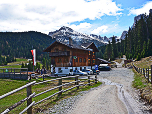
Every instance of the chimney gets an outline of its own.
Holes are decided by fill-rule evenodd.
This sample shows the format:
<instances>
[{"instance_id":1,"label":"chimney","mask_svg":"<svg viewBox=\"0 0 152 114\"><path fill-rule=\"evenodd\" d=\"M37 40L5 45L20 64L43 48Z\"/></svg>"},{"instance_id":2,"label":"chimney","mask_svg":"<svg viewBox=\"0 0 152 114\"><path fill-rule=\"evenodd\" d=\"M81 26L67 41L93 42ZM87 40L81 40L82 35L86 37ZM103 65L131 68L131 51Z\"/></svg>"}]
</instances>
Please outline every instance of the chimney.
<instances>
[{"instance_id":1,"label":"chimney","mask_svg":"<svg viewBox=\"0 0 152 114\"><path fill-rule=\"evenodd\" d=\"M72 43L72 39L73 38L69 37L69 44L71 47Z\"/></svg>"}]
</instances>

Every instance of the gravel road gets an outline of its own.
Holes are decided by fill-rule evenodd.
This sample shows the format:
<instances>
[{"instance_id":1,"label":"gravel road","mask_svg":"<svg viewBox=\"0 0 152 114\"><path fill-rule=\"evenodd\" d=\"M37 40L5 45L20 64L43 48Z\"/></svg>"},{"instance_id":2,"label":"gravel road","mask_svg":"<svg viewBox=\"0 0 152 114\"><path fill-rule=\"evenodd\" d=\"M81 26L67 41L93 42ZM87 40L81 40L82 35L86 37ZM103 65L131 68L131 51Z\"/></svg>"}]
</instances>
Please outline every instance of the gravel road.
<instances>
[{"instance_id":1,"label":"gravel road","mask_svg":"<svg viewBox=\"0 0 152 114\"><path fill-rule=\"evenodd\" d=\"M48 113L67 114L149 114L151 113L147 111L148 109L143 103L139 102L139 98L136 90L132 88L133 74L132 70L125 68L115 68L110 71L101 71L99 75L98 76L98 80L104 82L102 83L105 83L98 87L85 92L81 92L78 96L72 97L60 102L52 108L45 112L43 113Z\"/></svg>"}]
</instances>

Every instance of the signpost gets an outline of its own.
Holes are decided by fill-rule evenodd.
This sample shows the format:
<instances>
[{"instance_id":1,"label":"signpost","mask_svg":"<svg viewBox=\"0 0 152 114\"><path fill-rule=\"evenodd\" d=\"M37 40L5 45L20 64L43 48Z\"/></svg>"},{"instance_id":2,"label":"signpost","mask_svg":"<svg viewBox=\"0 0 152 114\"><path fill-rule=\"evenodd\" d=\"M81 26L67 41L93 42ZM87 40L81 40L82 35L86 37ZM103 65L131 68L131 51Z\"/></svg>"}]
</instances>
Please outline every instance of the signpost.
<instances>
[{"instance_id":1,"label":"signpost","mask_svg":"<svg viewBox=\"0 0 152 114\"><path fill-rule=\"evenodd\" d=\"M74 56L72 57L75 59L78 57Z\"/></svg>"},{"instance_id":2,"label":"signpost","mask_svg":"<svg viewBox=\"0 0 152 114\"><path fill-rule=\"evenodd\" d=\"M95 65L95 70L98 70L98 65Z\"/></svg>"}]
</instances>

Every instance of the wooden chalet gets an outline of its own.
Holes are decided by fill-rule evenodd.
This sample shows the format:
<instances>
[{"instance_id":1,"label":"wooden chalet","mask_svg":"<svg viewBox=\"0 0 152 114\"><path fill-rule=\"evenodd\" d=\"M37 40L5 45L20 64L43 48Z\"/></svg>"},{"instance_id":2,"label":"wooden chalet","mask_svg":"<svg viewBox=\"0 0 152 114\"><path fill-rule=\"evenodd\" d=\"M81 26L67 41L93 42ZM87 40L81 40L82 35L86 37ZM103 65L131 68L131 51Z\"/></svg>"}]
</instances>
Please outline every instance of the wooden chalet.
<instances>
[{"instance_id":1,"label":"wooden chalet","mask_svg":"<svg viewBox=\"0 0 152 114\"><path fill-rule=\"evenodd\" d=\"M72 67L89 66L94 66L96 62L96 60L95 53L99 51L98 50L94 43L93 42L91 43L84 43L80 45L74 44L73 45L72 40L73 39L69 38L69 43L67 44L62 42L56 41L53 43L48 47L44 50L44 52L48 52L50 57L51 57L51 64L55 66L56 67Z\"/></svg>"}]
</instances>

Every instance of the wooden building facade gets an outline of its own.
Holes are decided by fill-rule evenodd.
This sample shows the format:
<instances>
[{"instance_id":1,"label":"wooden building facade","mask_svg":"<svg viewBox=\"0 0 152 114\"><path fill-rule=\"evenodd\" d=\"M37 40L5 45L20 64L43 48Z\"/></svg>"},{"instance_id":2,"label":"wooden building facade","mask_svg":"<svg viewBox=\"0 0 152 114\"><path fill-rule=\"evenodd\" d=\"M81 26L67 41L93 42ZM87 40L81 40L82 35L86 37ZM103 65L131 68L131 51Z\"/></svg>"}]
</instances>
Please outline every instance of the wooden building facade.
<instances>
[{"instance_id":1,"label":"wooden building facade","mask_svg":"<svg viewBox=\"0 0 152 114\"><path fill-rule=\"evenodd\" d=\"M98 50L94 43L93 42L91 43L85 43L80 45L74 44L72 44L72 40L73 39L69 38L69 42L68 44L64 44L66 43L56 41L53 43L48 47L44 50L44 52L48 52L50 57L51 57L51 64L55 66L56 67L73 67L90 66L94 66L96 62L95 52L98 52Z\"/></svg>"}]
</instances>

